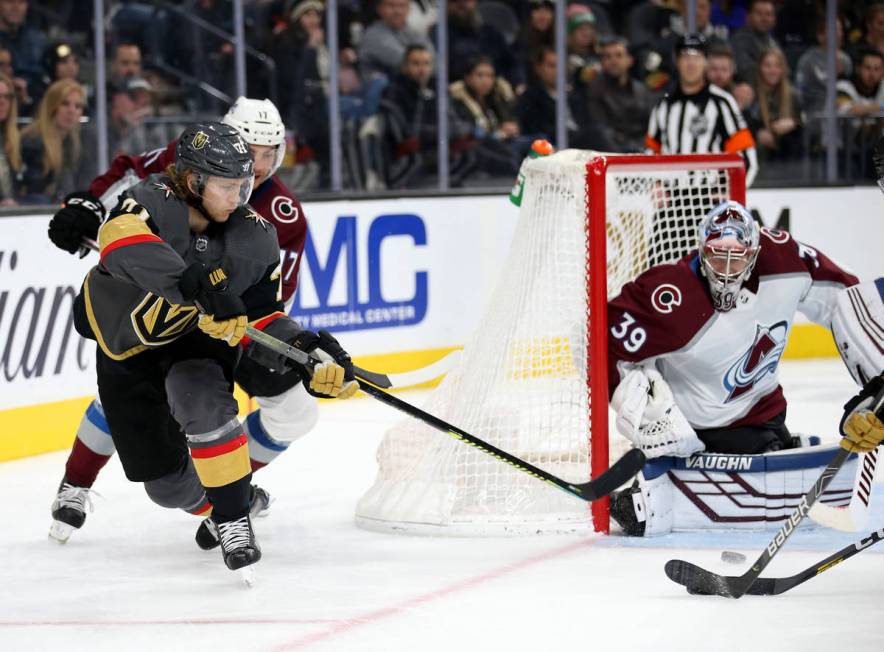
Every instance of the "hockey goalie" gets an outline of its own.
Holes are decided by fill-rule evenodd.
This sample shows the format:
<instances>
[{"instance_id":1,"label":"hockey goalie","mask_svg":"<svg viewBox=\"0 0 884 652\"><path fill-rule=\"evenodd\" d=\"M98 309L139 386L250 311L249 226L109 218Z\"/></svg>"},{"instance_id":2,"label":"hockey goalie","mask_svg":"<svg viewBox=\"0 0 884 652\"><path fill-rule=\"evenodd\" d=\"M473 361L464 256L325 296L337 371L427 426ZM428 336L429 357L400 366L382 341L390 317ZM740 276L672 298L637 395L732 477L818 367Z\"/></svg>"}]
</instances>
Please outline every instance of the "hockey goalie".
<instances>
[{"instance_id":1,"label":"hockey goalie","mask_svg":"<svg viewBox=\"0 0 884 652\"><path fill-rule=\"evenodd\" d=\"M644 451L650 460L632 487L612 497L611 515L628 535L641 536L684 530L720 528L758 529L778 526L832 457L832 448L808 447L810 438L795 436L785 427L787 402L778 381L778 366L797 312L830 329L843 293L859 280L815 248L799 242L785 231L760 227L741 204L731 201L716 206L699 224L696 251L676 263L654 266L626 285L609 303L609 390L618 432ZM821 500L834 505L848 503L857 462L853 459L831 485Z\"/></svg>"}]
</instances>

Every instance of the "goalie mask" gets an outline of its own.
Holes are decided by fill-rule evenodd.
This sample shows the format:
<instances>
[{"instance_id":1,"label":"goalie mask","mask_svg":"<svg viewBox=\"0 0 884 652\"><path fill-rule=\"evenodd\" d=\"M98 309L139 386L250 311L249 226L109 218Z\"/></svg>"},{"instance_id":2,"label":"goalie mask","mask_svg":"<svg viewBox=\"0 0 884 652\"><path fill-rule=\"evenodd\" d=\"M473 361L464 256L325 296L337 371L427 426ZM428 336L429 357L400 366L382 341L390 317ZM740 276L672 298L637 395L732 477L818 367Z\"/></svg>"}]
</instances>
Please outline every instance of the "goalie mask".
<instances>
[{"instance_id":1,"label":"goalie mask","mask_svg":"<svg viewBox=\"0 0 884 652\"><path fill-rule=\"evenodd\" d=\"M703 219L698 228L698 244L700 271L707 278L715 309L722 312L729 311L735 307L739 290L752 273L760 248L760 233L759 226L743 206L733 201L727 201L718 205Z\"/></svg>"},{"instance_id":2,"label":"goalie mask","mask_svg":"<svg viewBox=\"0 0 884 652\"><path fill-rule=\"evenodd\" d=\"M252 192L254 180L254 171L252 154L246 142L235 128L220 122L205 122L190 126L183 132L176 147L176 169L180 175L189 171L194 174L194 191L198 198L202 196L210 179L214 177L230 180L243 180L238 186L239 206L247 203Z\"/></svg>"},{"instance_id":3,"label":"goalie mask","mask_svg":"<svg viewBox=\"0 0 884 652\"><path fill-rule=\"evenodd\" d=\"M240 96L223 117L222 122L236 128L247 143L251 145L268 146L275 148L274 162L266 178L272 177L282 163L285 155L285 128L277 108L269 99L260 100L248 98Z\"/></svg>"}]
</instances>

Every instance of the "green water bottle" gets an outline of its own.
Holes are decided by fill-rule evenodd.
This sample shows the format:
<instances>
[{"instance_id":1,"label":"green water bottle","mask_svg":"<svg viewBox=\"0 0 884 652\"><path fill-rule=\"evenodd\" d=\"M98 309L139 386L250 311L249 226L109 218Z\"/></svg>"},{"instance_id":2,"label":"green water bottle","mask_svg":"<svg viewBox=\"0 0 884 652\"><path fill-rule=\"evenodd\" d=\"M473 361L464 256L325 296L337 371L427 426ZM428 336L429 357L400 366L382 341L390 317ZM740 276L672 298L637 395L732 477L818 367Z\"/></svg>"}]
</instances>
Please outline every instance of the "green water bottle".
<instances>
[{"instance_id":1,"label":"green water bottle","mask_svg":"<svg viewBox=\"0 0 884 652\"><path fill-rule=\"evenodd\" d=\"M509 196L510 201L516 206L521 206L525 183L525 175L526 165L530 160L550 155L555 151L550 142L544 139L537 139L532 144L528 154L521 164L518 176Z\"/></svg>"}]
</instances>

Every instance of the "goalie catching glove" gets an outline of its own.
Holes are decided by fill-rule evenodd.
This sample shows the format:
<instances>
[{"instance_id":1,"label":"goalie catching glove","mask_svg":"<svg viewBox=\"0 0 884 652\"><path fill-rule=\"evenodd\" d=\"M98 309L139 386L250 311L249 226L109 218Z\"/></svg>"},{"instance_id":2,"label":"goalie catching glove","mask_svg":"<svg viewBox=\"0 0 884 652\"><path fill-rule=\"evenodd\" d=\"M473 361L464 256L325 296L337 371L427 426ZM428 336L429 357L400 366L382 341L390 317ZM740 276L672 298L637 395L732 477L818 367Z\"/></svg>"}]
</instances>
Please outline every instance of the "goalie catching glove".
<instances>
[{"instance_id":1,"label":"goalie catching glove","mask_svg":"<svg viewBox=\"0 0 884 652\"><path fill-rule=\"evenodd\" d=\"M669 385L655 369L634 369L627 373L615 391L611 403L617 414L616 424L617 430L650 458L665 456L687 457L704 449L704 445L675 403Z\"/></svg>"},{"instance_id":2,"label":"goalie catching glove","mask_svg":"<svg viewBox=\"0 0 884 652\"><path fill-rule=\"evenodd\" d=\"M317 333L307 330L302 330L290 319L285 318L272 321L263 329L267 334L283 341L308 354L315 353L320 360L312 370L295 362L289 358L255 342L251 342L246 354L259 364L276 373L285 373L292 368L301 378L307 392L316 397L345 399L354 395L359 388L354 376L352 360L349 355L332 335L323 330Z\"/></svg>"},{"instance_id":3,"label":"goalie catching glove","mask_svg":"<svg viewBox=\"0 0 884 652\"><path fill-rule=\"evenodd\" d=\"M852 452L869 452L881 444L884 439L884 375L873 378L868 382L858 395L852 398L846 405L841 427L844 437L841 442L841 447Z\"/></svg>"}]
</instances>

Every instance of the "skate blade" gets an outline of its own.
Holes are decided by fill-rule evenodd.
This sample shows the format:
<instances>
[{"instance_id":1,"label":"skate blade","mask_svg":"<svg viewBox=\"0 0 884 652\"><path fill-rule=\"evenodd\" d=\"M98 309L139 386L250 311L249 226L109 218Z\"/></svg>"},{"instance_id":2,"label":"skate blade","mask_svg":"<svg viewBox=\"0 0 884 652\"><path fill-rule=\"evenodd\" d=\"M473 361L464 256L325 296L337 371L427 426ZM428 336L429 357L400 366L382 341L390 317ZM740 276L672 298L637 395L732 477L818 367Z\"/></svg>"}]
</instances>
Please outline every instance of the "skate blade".
<instances>
[{"instance_id":1,"label":"skate blade","mask_svg":"<svg viewBox=\"0 0 884 652\"><path fill-rule=\"evenodd\" d=\"M254 568L250 565L239 569L240 576L245 585L249 588L253 588L256 585L255 578Z\"/></svg>"},{"instance_id":2,"label":"skate blade","mask_svg":"<svg viewBox=\"0 0 884 652\"><path fill-rule=\"evenodd\" d=\"M270 496L267 504L262 511L255 515L258 518L263 518L268 516L270 509L272 505L275 500L275 496Z\"/></svg>"},{"instance_id":3,"label":"skate blade","mask_svg":"<svg viewBox=\"0 0 884 652\"><path fill-rule=\"evenodd\" d=\"M54 520L49 532L49 538L60 544L65 544L68 540L73 532L76 528L70 525L60 521L55 521Z\"/></svg>"}]
</instances>

